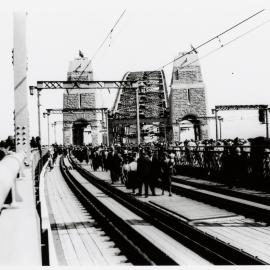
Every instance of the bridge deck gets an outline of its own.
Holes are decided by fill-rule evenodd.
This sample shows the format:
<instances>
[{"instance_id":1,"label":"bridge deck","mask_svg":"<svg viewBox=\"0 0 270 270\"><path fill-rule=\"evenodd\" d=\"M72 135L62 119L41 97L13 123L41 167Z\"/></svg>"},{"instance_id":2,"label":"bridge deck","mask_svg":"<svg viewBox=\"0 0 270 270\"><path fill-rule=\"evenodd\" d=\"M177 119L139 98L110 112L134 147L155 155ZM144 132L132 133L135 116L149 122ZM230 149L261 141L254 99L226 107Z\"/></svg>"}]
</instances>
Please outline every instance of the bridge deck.
<instances>
[{"instance_id":1,"label":"bridge deck","mask_svg":"<svg viewBox=\"0 0 270 270\"><path fill-rule=\"evenodd\" d=\"M156 192L157 196L149 196L148 198L144 198L144 196L137 196L138 199L155 205L164 209L178 216L203 231L216 237L225 242L245 251L250 254L259 258L268 263L270 263L270 228L267 224L256 222L252 219L246 218L243 216L203 203L175 194L170 198L165 191L165 196L161 196L161 190L156 187ZM89 165L84 164L83 167L89 170L92 174L105 181L110 182L109 172L92 171ZM125 192L130 193L132 192L123 185L116 182L115 186ZM189 187L195 189L195 187Z\"/></svg>"},{"instance_id":2,"label":"bridge deck","mask_svg":"<svg viewBox=\"0 0 270 270\"><path fill-rule=\"evenodd\" d=\"M120 217L127 222L137 231L163 251L176 262L180 265L209 265L210 263L198 255L175 240L147 222L137 215L133 213L122 205L106 195L101 191L87 181L75 170L70 170L74 177L79 181L97 198L104 204ZM100 172L99 175L104 177L108 182L108 174ZM64 162L67 162L66 158Z\"/></svg>"}]
</instances>

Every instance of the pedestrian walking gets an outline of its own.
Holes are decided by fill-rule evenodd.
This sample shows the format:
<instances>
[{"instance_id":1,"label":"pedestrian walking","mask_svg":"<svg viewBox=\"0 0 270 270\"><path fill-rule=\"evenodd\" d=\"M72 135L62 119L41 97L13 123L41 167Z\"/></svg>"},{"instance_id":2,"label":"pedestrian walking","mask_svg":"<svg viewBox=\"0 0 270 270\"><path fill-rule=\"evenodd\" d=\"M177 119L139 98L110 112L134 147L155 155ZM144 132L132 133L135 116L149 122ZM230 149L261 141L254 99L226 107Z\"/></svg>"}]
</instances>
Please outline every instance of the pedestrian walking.
<instances>
[{"instance_id":1,"label":"pedestrian walking","mask_svg":"<svg viewBox=\"0 0 270 270\"><path fill-rule=\"evenodd\" d=\"M129 161L127 156L125 156L123 162L122 173L121 178L121 182L127 186L128 181L129 165Z\"/></svg>"},{"instance_id":2,"label":"pedestrian walking","mask_svg":"<svg viewBox=\"0 0 270 270\"><path fill-rule=\"evenodd\" d=\"M172 196L171 187L171 178L174 173L174 167L175 165L174 160L170 159L168 155L166 154L165 153L164 158L161 164L161 170L162 188L162 195L164 195L165 188L166 189L168 189L169 195L170 196Z\"/></svg>"},{"instance_id":3,"label":"pedestrian walking","mask_svg":"<svg viewBox=\"0 0 270 270\"><path fill-rule=\"evenodd\" d=\"M132 193L135 194L135 190L137 189L139 185L138 184L137 167L137 164L136 157L134 154L130 159L129 168L128 177L127 188L132 188Z\"/></svg>"}]
</instances>

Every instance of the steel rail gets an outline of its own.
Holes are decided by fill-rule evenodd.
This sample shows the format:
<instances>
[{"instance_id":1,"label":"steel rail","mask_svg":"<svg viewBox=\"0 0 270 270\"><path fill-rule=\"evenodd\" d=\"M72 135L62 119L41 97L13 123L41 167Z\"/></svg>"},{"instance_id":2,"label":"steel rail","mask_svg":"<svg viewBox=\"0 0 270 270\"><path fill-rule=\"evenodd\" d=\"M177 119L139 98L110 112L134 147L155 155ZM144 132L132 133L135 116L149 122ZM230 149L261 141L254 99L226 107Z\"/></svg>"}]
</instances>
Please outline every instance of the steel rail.
<instances>
[{"instance_id":1,"label":"steel rail","mask_svg":"<svg viewBox=\"0 0 270 270\"><path fill-rule=\"evenodd\" d=\"M77 181L64 164L62 157L60 160L60 169L68 185L83 205L91 214L119 247L121 250L133 264L138 265L177 265L177 263L134 229L125 221L119 217L103 204L82 185Z\"/></svg>"},{"instance_id":2,"label":"steel rail","mask_svg":"<svg viewBox=\"0 0 270 270\"><path fill-rule=\"evenodd\" d=\"M71 163L76 170L91 183L96 186L109 196L113 198L132 211L170 236L212 263L218 265L262 265L266 264L264 261L224 242L206 233L201 231L193 226L186 223L165 211L147 203L142 202L131 196L115 188L109 184L103 181L101 181L87 170L83 168L72 159L71 158Z\"/></svg>"},{"instance_id":3,"label":"steel rail","mask_svg":"<svg viewBox=\"0 0 270 270\"><path fill-rule=\"evenodd\" d=\"M266 209L258 207L257 205L250 206L241 201L235 201L228 198L221 198L211 194L201 193L200 190L206 190L214 192L239 199L247 200L252 203L258 203L263 204L270 205L270 199L266 197L260 197L253 194L248 194L242 193L228 189L224 189L213 186L208 186L198 183L186 183L173 179L173 182L189 186L192 186L198 188L195 190L193 190L176 185L172 184L172 190L177 194L183 195L186 197L212 205L217 207L221 207L226 210L235 212L238 214L246 216L246 217L265 222L270 225L270 211Z\"/></svg>"}]
</instances>

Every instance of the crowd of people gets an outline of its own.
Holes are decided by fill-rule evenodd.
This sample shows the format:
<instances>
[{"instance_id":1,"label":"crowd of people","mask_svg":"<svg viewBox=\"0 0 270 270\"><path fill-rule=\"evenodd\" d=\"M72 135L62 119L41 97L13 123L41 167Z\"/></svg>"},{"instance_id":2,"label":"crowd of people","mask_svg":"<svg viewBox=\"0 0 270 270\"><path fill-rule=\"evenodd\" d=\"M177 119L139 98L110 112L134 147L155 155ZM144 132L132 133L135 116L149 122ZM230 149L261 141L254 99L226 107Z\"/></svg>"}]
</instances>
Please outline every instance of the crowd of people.
<instances>
[{"instance_id":1,"label":"crowd of people","mask_svg":"<svg viewBox=\"0 0 270 270\"><path fill-rule=\"evenodd\" d=\"M139 146L132 144L115 144L110 147L102 145L97 147L87 146L70 146L67 148L63 148L64 154L71 153L76 157L79 162L84 162L90 165L93 171L109 171L112 184L120 181L129 189L131 189L133 194L142 195L144 186L144 194L147 198L150 189L152 195L156 194L155 188L159 185L162 189L162 195L166 189L171 197L172 194L171 189L171 181L172 175L176 173L190 175L194 175L197 170L199 178L206 176L208 178L221 181L231 187L236 186L242 182L247 183L248 178L252 179L256 176L256 179L270 177L270 142L263 137L247 140L237 138L233 140L229 139L215 141L211 139L202 141L188 140L178 143L167 145L158 143L152 144L142 144Z\"/></svg>"},{"instance_id":2,"label":"crowd of people","mask_svg":"<svg viewBox=\"0 0 270 270\"><path fill-rule=\"evenodd\" d=\"M173 175L175 168L174 154L164 151L153 151L148 147L144 147L112 146L108 148L100 146L102 147L73 147L69 149L79 162L85 162L91 166L94 171L100 170L110 172L111 183L113 184L119 181L129 189L131 189L133 194L138 195L142 195L144 186L144 196L148 197L150 188L151 195L155 196L156 194L155 187L160 184L162 189L162 195L166 189L170 197L172 196L171 187L171 176Z\"/></svg>"}]
</instances>

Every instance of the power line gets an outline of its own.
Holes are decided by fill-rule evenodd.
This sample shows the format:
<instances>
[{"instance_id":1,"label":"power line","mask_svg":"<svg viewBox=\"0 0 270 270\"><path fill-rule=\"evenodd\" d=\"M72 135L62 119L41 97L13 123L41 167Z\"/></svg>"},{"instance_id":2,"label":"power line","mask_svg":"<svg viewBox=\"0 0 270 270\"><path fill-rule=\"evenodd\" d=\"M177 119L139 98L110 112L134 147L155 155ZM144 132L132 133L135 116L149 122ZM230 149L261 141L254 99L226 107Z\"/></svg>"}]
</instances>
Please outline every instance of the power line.
<instances>
[{"instance_id":1,"label":"power line","mask_svg":"<svg viewBox=\"0 0 270 270\"><path fill-rule=\"evenodd\" d=\"M261 27L270 22L270 20L268 20L264 22L253 28L248 31L247 31L233 39L221 45L221 47L215 49L206 54L199 58L180 67L179 69L182 69L189 66L194 63L197 62L202 59L205 58L215 52L221 49L235 41L256 30Z\"/></svg>"},{"instance_id":2,"label":"power line","mask_svg":"<svg viewBox=\"0 0 270 270\"><path fill-rule=\"evenodd\" d=\"M125 9L120 16L112 28L103 41L96 51L92 57L90 61L91 62L97 54L99 50L100 50L106 41L111 35L114 29L117 25L123 16L126 11L126 9Z\"/></svg>"},{"instance_id":3,"label":"power line","mask_svg":"<svg viewBox=\"0 0 270 270\"><path fill-rule=\"evenodd\" d=\"M234 25L217 35L202 43L196 47L191 47L193 48L189 51L185 53L171 61L162 66L154 71L153 72L157 71L164 68L165 67L173 63L177 60L182 58L191 53L195 51L196 53L198 49L202 47L216 39L218 39L222 36L230 31L235 28L247 21L256 16L264 11L264 9L263 9L259 11L245 19Z\"/></svg>"},{"instance_id":4,"label":"power line","mask_svg":"<svg viewBox=\"0 0 270 270\"><path fill-rule=\"evenodd\" d=\"M125 9L117 20L116 22L107 35L100 45L95 52L92 57L79 76L78 81L79 81L81 77L92 61L99 51L101 49L108 38L109 37L110 37L115 28L123 16L126 11L126 9Z\"/></svg>"}]
</instances>

